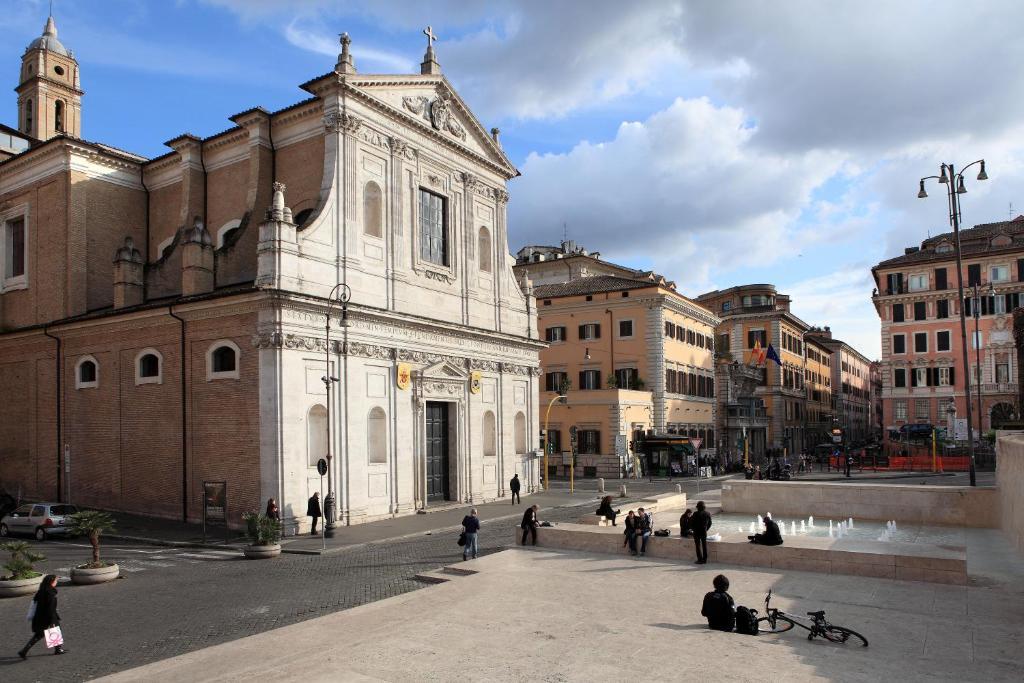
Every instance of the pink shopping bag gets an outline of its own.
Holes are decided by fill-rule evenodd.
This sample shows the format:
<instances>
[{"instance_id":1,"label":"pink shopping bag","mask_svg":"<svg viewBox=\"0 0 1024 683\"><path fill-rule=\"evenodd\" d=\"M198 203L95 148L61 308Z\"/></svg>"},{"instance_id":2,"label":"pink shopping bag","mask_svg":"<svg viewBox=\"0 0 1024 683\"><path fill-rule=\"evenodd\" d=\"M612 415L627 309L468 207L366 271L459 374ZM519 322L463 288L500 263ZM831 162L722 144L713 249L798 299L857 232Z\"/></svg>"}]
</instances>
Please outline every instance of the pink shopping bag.
<instances>
[{"instance_id":1,"label":"pink shopping bag","mask_svg":"<svg viewBox=\"0 0 1024 683\"><path fill-rule=\"evenodd\" d=\"M61 630L59 626L55 626L44 631L44 637L47 648L56 648L64 643Z\"/></svg>"}]
</instances>

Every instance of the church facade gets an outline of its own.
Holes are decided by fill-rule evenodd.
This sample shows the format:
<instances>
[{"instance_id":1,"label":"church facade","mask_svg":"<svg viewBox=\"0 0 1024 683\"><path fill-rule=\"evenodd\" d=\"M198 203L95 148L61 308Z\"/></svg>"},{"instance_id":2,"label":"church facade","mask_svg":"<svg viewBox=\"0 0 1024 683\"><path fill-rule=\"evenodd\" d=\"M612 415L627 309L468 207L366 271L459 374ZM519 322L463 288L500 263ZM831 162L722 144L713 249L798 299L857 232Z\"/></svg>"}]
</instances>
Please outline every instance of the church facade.
<instances>
[{"instance_id":1,"label":"church facade","mask_svg":"<svg viewBox=\"0 0 1024 683\"><path fill-rule=\"evenodd\" d=\"M18 89L19 121L0 130L0 223L3 229L0 289L0 485L22 496L199 522L203 515L204 482L226 482L229 521L276 498L290 534L308 528L306 501L315 490L333 491L339 524L355 524L451 502L472 503L504 498L512 475L518 473L527 493L537 487L538 353L535 304L528 281L517 282L507 244L507 181L519 174L501 149L497 130L486 131L444 77L430 42L419 75L361 75L355 68L346 35L334 71L301 85L310 97L278 112L254 108L231 117L233 127L207 139L185 134L166 142L171 152L151 160L81 138L82 97L77 60L59 41L53 19L25 52ZM321 457L331 463L325 479L316 470Z\"/></svg>"}]
</instances>

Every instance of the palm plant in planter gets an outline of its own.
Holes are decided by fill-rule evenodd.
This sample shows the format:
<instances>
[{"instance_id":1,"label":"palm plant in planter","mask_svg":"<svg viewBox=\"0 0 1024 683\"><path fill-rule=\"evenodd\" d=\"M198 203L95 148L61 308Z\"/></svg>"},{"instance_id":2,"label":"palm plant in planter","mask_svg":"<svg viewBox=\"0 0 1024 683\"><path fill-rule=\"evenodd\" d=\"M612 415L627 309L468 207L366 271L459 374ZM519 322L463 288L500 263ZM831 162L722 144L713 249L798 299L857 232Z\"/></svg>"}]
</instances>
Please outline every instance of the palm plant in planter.
<instances>
[{"instance_id":1,"label":"palm plant in planter","mask_svg":"<svg viewBox=\"0 0 1024 683\"><path fill-rule=\"evenodd\" d=\"M0 548L10 553L10 558L3 566L9 575L0 577L0 597L12 597L31 594L37 590L43 575L39 572L35 571L34 564L45 559L44 555L32 551L29 543L23 541L3 543Z\"/></svg>"},{"instance_id":2,"label":"palm plant in planter","mask_svg":"<svg viewBox=\"0 0 1024 683\"><path fill-rule=\"evenodd\" d=\"M100 539L102 532L114 530L113 520L109 514L101 511L90 510L76 513L69 516L70 523L69 529L73 534L87 537L92 547L92 561L72 568L71 573L72 582L78 584L91 584L100 583L116 579L119 575L119 565L100 561Z\"/></svg>"},{"instance_id":3,"label":"palm plant in planter","mask_svg":"<svg viewBox=\"0 0 1024 683\"><path fill-rule=\"evenodd\" d=\"M244 550L245 556L251 559L264 559L280 555L281 547L279 543L281 535L281 523L277 520L255 511L242 514L250 544Z\"/></svg>"}]
</instances>

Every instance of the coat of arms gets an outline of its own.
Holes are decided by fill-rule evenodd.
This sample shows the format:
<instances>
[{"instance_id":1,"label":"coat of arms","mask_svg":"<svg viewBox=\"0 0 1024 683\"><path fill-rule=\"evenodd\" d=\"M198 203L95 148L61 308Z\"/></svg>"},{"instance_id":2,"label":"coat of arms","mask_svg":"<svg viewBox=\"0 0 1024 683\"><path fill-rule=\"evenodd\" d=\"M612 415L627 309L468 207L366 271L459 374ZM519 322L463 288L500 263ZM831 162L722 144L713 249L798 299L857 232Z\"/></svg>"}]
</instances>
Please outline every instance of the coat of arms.
<instances>
[{"instance_id":1,"label":"coat of arms","mask_svg":"<svg viewBox=\"0 0 1024 683\"><path fill-rule=\"evenodd\" d=\"M481 371L474 371L471 373L470 384L470 391L472 394L476 394L480 393L481 389Z\"/></svg>"},{"instance_id":2,"label":"coat of arms","mask_svg":"<svg viewBox=\"0 0 1024 683\"><path fill-rule=\"evenodd\" d=\"M404 108L430 122L433 128L440 131L446 131L463 140L467 139L465 130L452 113L451 94L445 90L438 90L437 97L432 101L424 96L405 96L402 101Z\"/></svg>"},{"instance_id":3,"label":"coat of arms","mask_svg":"<svg viewBox=\"0 0 1024 683\"><path fill-rule=\"evenodd\" d=\"M401 390L407 390L411 383L411 366L407 363L399 363L397 368L396 379L396 385Z\"/></svg>"}]
</instances>

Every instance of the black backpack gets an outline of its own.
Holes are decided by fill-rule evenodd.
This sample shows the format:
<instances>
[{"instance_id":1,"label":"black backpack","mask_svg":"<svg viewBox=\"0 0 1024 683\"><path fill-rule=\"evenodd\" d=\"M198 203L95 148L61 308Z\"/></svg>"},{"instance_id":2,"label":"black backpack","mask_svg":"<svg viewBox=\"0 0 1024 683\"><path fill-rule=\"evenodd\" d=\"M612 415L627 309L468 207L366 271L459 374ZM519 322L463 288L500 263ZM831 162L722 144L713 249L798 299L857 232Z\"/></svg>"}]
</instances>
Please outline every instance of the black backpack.
<instances>
[{"instance_id":1,"label":"black backpack","mask_svg":"<svg viewBox=\"0 0 1024 683\"><path fill-rule=\"evenodd\" d=\"M757 610L751 609L744 606L738 606L736 609L736 624L735 629L736 633L748 635L758 635Z\"/></svg>"}]
</instances>

